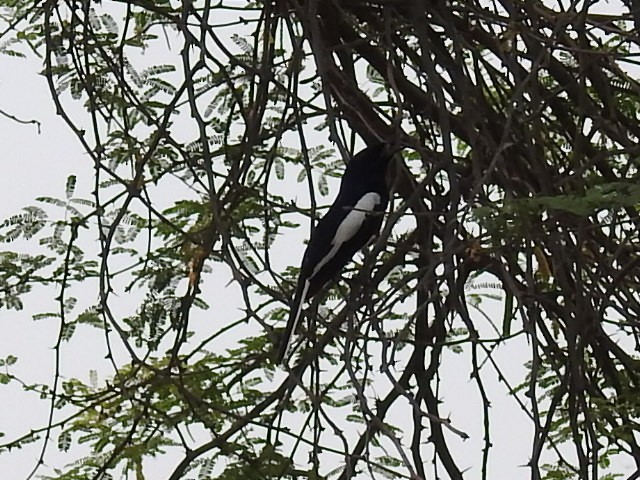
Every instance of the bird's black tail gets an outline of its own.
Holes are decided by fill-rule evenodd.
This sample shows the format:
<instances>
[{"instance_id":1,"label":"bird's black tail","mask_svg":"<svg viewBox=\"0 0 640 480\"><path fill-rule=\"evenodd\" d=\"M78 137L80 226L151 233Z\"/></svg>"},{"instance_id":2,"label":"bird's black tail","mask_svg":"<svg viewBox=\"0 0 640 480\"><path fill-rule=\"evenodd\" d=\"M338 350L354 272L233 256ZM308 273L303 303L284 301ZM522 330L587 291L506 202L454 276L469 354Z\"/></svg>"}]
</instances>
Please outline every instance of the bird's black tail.
<instances>
[{"instance_id":1,"label":"bird's black tail","mask_svg":"<svg viewBox=\"0 0 640 480\"><path fill-rule=\"evenodd\" d=\"M302 282L298 282L293 304L291 306L290 315L283 335L280 344L277 359L277 361L280 365L284 363L291 341L292 336L294 335L300 320L302 312L302 308L310 286L309 278Z\"/></svg>"}]
</instances>

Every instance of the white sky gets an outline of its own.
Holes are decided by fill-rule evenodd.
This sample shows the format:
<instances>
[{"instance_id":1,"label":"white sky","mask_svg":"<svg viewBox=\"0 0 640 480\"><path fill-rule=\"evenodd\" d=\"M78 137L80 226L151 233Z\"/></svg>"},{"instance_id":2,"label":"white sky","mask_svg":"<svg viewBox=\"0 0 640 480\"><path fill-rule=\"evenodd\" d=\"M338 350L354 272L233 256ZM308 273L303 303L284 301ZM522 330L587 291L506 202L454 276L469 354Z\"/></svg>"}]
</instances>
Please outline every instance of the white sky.
<instances>
[{"instance_id":1,"label":"white sky","mask_svg":"<svg viewBox=\"0 0 640 480\"><path fill-rule=\"evenodd\" d=\"M40 135L34 125L20 125L0 115L0 140L2 159L2 201L0 205L0 220L18 211L21 207L34 204L36 196L45 195L63 197L66 177L72 173L78 175L78 189L88 195L92 185L91 161L60 118L56 116L44 77L37 75L40 65L38 61L1 56L0 61L0 109L23 119L36 119L42 123ZM53 377L53 349L58 333L57 321L47 320L35 322L30 319L33 313L56 309L54 289L43 289L27 297L26 308L20 312L0 310L0 358L12 354L19 357L19 362L12 371L28 382L50 383ZM443 384L441 414L451 418L455 427L468 433L471 438L464 442L449 435L454 456L462 468L472 467L467 479L478 476L483 444L483 436L479 398L474 382L469 379L471 361L468 354L446 354L444 360L446 380ZM529 469L525 466L529 458L532 427L488 368L483 370L485 386L492 401L491 411L494 436L491 463L491 478L529 478ZM13 385L0 387L0 431L7 433L4 441L46 424L49 404ZM80 334L83 342L74 342L74 350L64 349L63 374L65 378L78 377L87 383L90 369L98 370L101 380L113 373L105 359L104 339L99 332L86 328ZM529 347L525 338L497 348L494 358L503 366L513 385L518 383L524 373L523 363L528 357ZM38 444L0 456L0 470L3 478L22 479L31 471L41 449ZM301 256L303 247L298 238L282 247L281 264L295 264ZM151 478L164 478L177 458L160 458L147 465ZM55 435L45 460L47 464L60 466L76 458L57 451ZM79 300L88 306L94 302L98 291L88 287ZM401 424L406 420L406 412L396 411L388 418ZM502 310L496 306L494 322L500 326L502 319ZM630 461L620 466L622 472L635 470ZM0 245L0 251L12 249L14 245ZM228 304L231 316L235 315L236 306ZM33 251L33 247L21 243L17 246ZM220 278L218 286L226 284L229 278ZM336 188L333 182L329 199L333 197Z\"/></svg>"}]
</instances>

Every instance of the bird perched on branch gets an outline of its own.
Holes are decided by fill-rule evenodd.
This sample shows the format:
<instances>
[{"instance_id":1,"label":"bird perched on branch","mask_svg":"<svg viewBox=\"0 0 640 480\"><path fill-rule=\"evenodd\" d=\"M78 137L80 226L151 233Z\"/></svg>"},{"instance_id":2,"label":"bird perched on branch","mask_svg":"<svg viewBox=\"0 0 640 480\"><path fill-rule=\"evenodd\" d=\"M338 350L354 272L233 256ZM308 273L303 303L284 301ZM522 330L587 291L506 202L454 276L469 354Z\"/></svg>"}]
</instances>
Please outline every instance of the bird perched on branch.
<instances>
[{"instance_id":1,"label":"bird perched on branch","mask_svg":"<svg viewBox=\"0 0 640 480\"><path fill-rule=\"evenodd\" d=\"M319 292L323 286L338 275L354 254L379 234L389 197L389 189L386 179L386 173L389 162L395 152L401 149L386 143L377 143L369 146L357 154L350 160L342 177L339 192L332 206L312 231L310 240L304 254L298 282L287 325L281 342L277 360L282 364L288 351L291 338L295 332L301 316L303 304Z\"/></svg>"}]
</instances>

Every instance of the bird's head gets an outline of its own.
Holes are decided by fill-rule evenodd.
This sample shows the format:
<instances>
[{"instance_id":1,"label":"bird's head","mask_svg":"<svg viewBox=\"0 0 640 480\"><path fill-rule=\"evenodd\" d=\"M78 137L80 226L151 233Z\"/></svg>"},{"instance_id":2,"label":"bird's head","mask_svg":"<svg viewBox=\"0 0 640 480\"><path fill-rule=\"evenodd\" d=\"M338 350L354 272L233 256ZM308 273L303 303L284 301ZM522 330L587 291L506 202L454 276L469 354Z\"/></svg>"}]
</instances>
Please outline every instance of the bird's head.
<instances>
[{"instance_id":1,"label":"bird's head","mask_svg":"<svg viewBox=\"0 0 640 480\"><path fill-rule=\"evenodd\" d=\"M372 144L354 156L350 162L350 168L370 172L385 172L394 154L403 149L394 144L385 142L378 142Z\"/></svg>"}]
</instances>

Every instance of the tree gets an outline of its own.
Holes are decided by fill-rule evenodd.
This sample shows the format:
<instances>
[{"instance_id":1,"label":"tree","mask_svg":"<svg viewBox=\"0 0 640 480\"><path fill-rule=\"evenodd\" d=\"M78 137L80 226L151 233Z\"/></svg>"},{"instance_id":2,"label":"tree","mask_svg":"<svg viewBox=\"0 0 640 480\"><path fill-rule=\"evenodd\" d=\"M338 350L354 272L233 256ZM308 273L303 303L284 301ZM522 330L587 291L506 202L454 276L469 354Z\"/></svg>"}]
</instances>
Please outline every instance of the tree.
<instances>
[{"instance_id":1,"label":"tree","mask_svg":"<svg viewBox=\"0 0 640 480\"><path fill-rule=\"evenodd\" d=\"M497 376L530 421L530 478L615 478L625 460L640 469L637 423L639 375L638 342L638 153L640 85L633 75L639 46L640 6L629 0L609 14L606 2L431 1L361 2L282 0L244 4L222 1L29 2L3 1L2 55L39 55L57 112L83 146L95 170L88 196L81 195L77 176L69 175L64 199L44 197L2 223L0 307L20 310L35 286L56 290L57 312L35 315L58 323L55 377L49 385L36 385L11 373L16 356L4 356L1 383L18 383L50 404L49 424L3 443L4 452L37 441L42 453L33 473L57 479L147 478L152 458L174 458L166 478L463 478L465 468L486 479L504 459L492 444L496 412L489 411L496 392L486 387L489 376ZM271 358L294 286L298 260L285 254L330 199L327 195L347 156L365 141L399 137L409 144L392 176L396 201L377 242L346 276L309 309L307 341L285 375ZM442 359L456 351L469 360L468 370L477 392L483 443L471 459L461 458L452 446L467 434L449 419L441 391L452 378ZM86 382L64 376L59 358L74 351L91 328L100 330L112 374ZM526 376L513 379L495 352L514 342L526 346ZM41 465L56 446L74 459L47 471ZM17 245L24 240L39 242L38 254L22 253ZM240 312L224 304L237 295ZM293 190L294 176L307 190Z\"/></svg>"}]
</instances>

